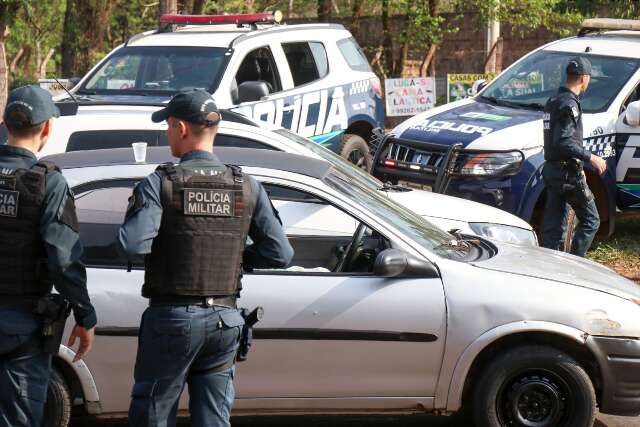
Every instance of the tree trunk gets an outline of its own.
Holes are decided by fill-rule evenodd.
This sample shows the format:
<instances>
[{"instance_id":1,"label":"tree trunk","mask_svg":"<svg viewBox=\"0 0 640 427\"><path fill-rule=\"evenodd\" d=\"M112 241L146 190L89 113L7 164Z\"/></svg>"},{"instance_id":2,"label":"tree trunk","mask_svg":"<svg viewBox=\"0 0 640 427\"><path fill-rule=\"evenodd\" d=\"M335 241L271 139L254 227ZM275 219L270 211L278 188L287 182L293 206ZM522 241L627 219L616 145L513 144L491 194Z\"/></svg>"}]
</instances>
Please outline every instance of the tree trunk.
<instances>
[{"instance_id":1,"label":"tree trunk","mask_svg":"<svg viewBox=\"0 0 640 427\"><path fill-rule=\"evenodd\" d=\"M409 20L410 12L411 7L413 2L408 0L407 5L407 13L404 18L403 23L403 29L401 37L402 43L402 47L398 58L395 62L394 66L393 75L395 77L402 77L407 59L410 46L410 38L409 34L410 24Z\"/></svg>"},{"instance_id":2,"label":"tree trunk","mask_svg":"<svg viewBox=\"0 0 640 427\"><path fill-rule=\"evenodd\" d=\"M167 14L175 14L179 11L178 10L177 0L160 0L159 9L159 11L160 15Z\"/></svg>"},{"instance_id":3,"label":"tree trunk","mask_svg":"<svg viewBox=\"0 0 640 427\"><path fill-rule=\"evenodd\" d=\"M193 4L193 8L192 13L197 15L202 14L203 14L205 0L194 0Z\"/></svg>"},{"instance_id":4,"label":"tree trunk","mask_svg":"<svg viewBox=\"0 0 640 427\"><path fill-rule=\"evenodd\" d=\"M393 53L393 40L391 34L389 22L389 0L382 0L382 15L383 39L382 43L383 51L385 75L388 76L392 72L394 68Z\"/></svg>"},{"instance_id":5,"label":"tree trunk","mask_svg":"<svg viewBox=\"0 0 640 427\"><path fill-rule=\"evenodd\" d=\"M75 21L74 2L70 0L68 0L66 5L62 39L60 50L62 55L61 60L61 75L66 78L73 77L76 68L77 54L77 26Z\"/></svg>"},{"instance_id":6,"label":"tree trunk","mask_svg":"<svg viewBox=\"0 0 640 427\"><path fill-rule=\"evenodd\" d=\"M8 69L9 73L13 72L16 68L22 59L25 52L25 49L21 47L17 53L15 55L10 64Z\"/></svg>"},{"instance_id":7,"label":"tree trunk","mask_svg":"<svg viewBox=\"0 0 640 427\"><path fill-rule=\"evenodd\" d=\"M351 12L352 10L351 22L349 30L356 37L359 32L360 28L360 20L362 13L362 8L363 0L353 0L352 7Z\"/></svg>"},{"instance_id":8,"label":"tree trunk","mask_svg":"<svg viewBox=\"0 0 640 427\"><path fill-rule=\"evenodd\" d=\"M0 117L2 117L8 96L9 80L6 58L5 39L8 33L8 29L9 19L16 13L18 5L15 3L0 2Z\"/></svg>"},{"instance_id":9,"label":"tree trunk","mask_svg":"<svg viewBox=\"0 0 640 427\"><path fill-rule=\"evenodd\" d=\"M317 7L318 22L329 22L331 16L332 0L318 0Z\"/></svg>"},{"instance_id":10,"label":"tree trunk","mask_svg":"<svg viewBox=\"0 0 640 427\"><path fill-rule=\"evenodd\" d=\"M499 37L498 39L491 49L485 61L484 68L484 73L498 73L502 71L503 59L503 38Z\"/></svg>"},{"instance_id":11,"label":"tree trunk","mask_svg":"<svg viewBox=\"0 0 640 427\"><path fill-rule=\"evenodd\" d=\"M424 57L420 67L420 76L424 77L429 76L435 76L435 61L436 45L432 44Z\"/></svg>"},{"instance_id":12,"label":"tree trunk","mask_svg":"<svg viewBox=\"0 0 640 427\"><path fill-rule=\"evenodd\" d=\"M46 75L47 65L53 55L55 51L53 48L50 48L47 54L39 65L38 70L38 78L41 79L45 79Z\"/></svg>"}]
</instances>

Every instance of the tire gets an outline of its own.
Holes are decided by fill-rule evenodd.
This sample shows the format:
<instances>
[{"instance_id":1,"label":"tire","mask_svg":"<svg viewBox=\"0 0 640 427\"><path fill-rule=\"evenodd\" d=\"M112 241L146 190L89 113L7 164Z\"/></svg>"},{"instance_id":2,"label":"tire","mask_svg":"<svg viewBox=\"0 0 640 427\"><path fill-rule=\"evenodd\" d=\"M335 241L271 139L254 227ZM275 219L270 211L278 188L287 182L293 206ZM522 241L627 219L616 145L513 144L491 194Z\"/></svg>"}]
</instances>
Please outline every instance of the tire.
<instances>
[{"instance_id":1,"label":"tire","mask_svg":"<svg viewBox=\"0 0 640 427\"><path fill-rule=\"evenodd\" d=\"M593 386L586 372L576 361L565 353L552 347L537 345L530 345L511 349L493 360L482 372L473 391L472 409L476 427L592 427L594 422L596 407L596 399Z\"/></svg>"},{"instance_id":2,"label":"tire","mask_svg":"<svg viewBox=\"0 0 640 427\"><path fill-rule=\"evenodd\" d=\"M368 172L372 170L373 159L366 141L361 136L353 134L344 134L342 138L342 143L340 151L341 156L358 167Z\"/></svg>"},{"instance_id":3,"label":"tire","mask_svg":"<svg viewBox=\"0 0 640 427\"><path fill-rule=\"evenodd\" d=\"M47 400L45 404L44 415L44 427L65 427L69 426L72 409L71 395L68 387L62 375L54 368L52 371L48 387Z\"/></svg>"}]
</instances>

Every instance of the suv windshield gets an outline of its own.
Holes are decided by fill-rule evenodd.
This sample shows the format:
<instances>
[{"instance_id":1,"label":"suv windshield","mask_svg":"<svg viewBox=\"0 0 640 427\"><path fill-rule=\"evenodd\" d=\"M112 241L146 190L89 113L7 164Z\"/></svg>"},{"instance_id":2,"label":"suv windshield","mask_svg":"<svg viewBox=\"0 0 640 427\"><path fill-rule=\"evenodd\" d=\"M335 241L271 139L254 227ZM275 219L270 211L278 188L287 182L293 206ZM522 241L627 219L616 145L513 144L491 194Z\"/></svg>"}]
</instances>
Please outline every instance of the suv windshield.
<instances>
[{"instance_id":1,"label":"suv windshield","mask_svg":"<svg viewBox=\"0 0 640 427\"><path fill-rule=\"evenodd\" d=\"M189 88L197 88L206 90L213 93L218 85L230 55L226 55L229 49L223 48L201 47L157 47L125 47L118 50L112 55L91 74L89 78L79 89L78 94L152 95L172 95L178 91Z\"/></svg>"},{"instance_id":2,"label":"suv windshield","mask_svg":"<svg viewBox=\"0 0 640 427\"><path fill-rule=\"evenodd\" d=\"M581 104L583 111L591 113L601 112L607 109L615 97L631 76L637 69L639 64L637 59L590 55L581 55L569 52L557 52L542 50L532 54L501 75L482 92L480 98L501 104L537 108L543 108L548 98L554 95L559 87L565 84L566 76L566 66L569 60L578 56L582 56L588 59L592 65L591 81L587 90L581 97Z\"/></svg>"},{"instance_id":3,"label":"suv windshield","mask_svg":"<svg viewBox=\"0 0 640 427\"><path fill-rule=\"evenodd\" d=\"M460 259L456 256L456 252L451 250L451 244L454 239L452 235L442 230L420 216L376 191L364 185L358 180L354 180L352 175L343 172L333 167L328 175L322 179L329 186L381 218L383 218L394 227L428 250L443 257Z\"/></svg>"}]
</instances>

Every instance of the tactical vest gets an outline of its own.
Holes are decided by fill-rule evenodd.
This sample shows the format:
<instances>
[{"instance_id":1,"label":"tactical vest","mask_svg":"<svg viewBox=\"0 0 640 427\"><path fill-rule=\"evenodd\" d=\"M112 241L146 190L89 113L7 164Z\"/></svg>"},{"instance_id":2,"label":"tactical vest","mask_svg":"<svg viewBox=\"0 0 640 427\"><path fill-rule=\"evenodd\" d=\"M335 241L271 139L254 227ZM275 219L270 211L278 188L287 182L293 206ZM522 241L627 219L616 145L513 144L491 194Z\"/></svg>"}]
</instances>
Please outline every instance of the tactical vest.
<instances>
[{"instance_id":1,"label":"tactical vest","mask_svg":"<svg viewBox=\"0 0 640 427\"><path fill-rule=\"evenodd\" d=\"M545 106L543 120L544 154L545 160L550 161L568 161L569 159L562 156L558 153L554 143L554 138L560 133L559 125L560 111L565 108L569 107L577 125L574 133L571 138L572 142L579 146L583 146L583 136L582 113L581 107L579 103L569 91L562 90L554 97L550 99Z\"/></svg>"},{"instance_id":2,"label":"tactical vest","mask_svg":"<svg viewBox=\"0 0 640 427\"><path fill-rule=\"evenodd\" d=\"M40 232L40 224L45 196L46 180L46 174L58 168L52 163L41 161L29 169L18 169L9 174L0 174L0 233L2 240L0 247L0 295L23 296L41 296L51 292L51 285L48 280L48 271L44 246Z\"/></svg>"},{"instance_id":3,"label":"tactical vest","mask_svg":"<svg viewBox=\"0 0 640 427\"><path fill-rule=\"evenodd\" d=\"M239 292L244 248L256 202L249 181L238 167L228 167L222 171L215 171L208 167L165 164L157 168L162 177L161 200L163 211L160 229L152 245L151 253L145 257L145 282L141 294L147 298L167 296L226 296L235 295Z\"/></svg>"}]
</instances>

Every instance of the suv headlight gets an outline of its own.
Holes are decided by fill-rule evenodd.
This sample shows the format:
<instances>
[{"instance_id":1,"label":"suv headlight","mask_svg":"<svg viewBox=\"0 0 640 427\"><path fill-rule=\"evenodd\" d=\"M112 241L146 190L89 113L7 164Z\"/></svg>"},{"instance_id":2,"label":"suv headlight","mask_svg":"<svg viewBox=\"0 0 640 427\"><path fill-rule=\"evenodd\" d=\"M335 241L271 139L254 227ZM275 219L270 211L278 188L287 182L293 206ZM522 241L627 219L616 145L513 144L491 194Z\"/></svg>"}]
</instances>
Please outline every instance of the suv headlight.
<instances>
[{"instance_id":1,"label":"suv headlight","mask_svg":"<svg viewBox=\"0 0 640 427\"><path fill-rule=\"evenodd\" d=\"M533 231L517 227L491 223L469 223L470 228L478 235L492 239L505 242L529 246L537 246L538 244L536 235Z\"/></svg>"},{"instance_id":2,"label":"suv headlight","mask_svg":"<svg viewBox=\"0 0 640 427\"><path fill-rule=\"evenodd\" d=\"M514 175L519 172L524 159L523 153L519 151L512 151L510 152L465 153L461 154L458 161L459 167L458 174L464 176L494 177L498 176L501 177Z\"/></svg>"}]
</instances>

